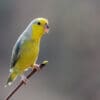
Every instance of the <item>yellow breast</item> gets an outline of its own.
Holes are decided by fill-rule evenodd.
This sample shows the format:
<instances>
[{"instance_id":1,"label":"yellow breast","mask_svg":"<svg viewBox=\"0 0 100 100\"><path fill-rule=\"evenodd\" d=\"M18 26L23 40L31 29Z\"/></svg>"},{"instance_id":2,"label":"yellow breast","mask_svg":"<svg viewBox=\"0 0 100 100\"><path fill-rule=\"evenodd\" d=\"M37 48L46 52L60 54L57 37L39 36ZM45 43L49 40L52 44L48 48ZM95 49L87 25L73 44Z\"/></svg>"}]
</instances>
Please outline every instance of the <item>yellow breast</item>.
<instances>
[{"instance_id":1,"label":"yellow breast","mask_svg":"<svg viewBox=\"0 0 100 100\"><path fill-rule=\"evenodd\" d=\"M39 43L37 42L35 42L31 40L27 41L26 40L24 44L23 44L21 52L20 57L17 63L17 65L19 68L17 69L24 70L26 69L35 63L38 56L39 50Z\"/></svg>"}]
</instances>

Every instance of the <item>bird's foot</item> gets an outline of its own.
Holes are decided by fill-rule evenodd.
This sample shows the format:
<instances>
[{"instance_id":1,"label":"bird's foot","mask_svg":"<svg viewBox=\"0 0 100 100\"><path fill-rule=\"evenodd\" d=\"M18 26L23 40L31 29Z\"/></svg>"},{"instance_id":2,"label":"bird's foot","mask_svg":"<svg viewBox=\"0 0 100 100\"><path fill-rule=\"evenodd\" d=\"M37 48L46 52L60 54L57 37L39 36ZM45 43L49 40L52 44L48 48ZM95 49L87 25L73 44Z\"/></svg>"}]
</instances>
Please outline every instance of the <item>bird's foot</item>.
<instances>
[{"instance_id":1,"label":"bird's foot","mask_svg":"<svg viewBox=\"0 0 100 100\"><path fill-rule=\"evenodd\" d=\"M26 85L28 81L28 80L25 75L21 75L21 81Z\"/></svg>"},{"instance_id":2,"label":"bird's foot","mask_svg":"<svg viewBox=\"0 0 100 100\"><path fill-rule=\"evenodd\" d=\"M38 64L34 64L34 67L32 68L35 68L38 72L42 69L40 69L40 65Z\"/></svg>"}]
</instances>

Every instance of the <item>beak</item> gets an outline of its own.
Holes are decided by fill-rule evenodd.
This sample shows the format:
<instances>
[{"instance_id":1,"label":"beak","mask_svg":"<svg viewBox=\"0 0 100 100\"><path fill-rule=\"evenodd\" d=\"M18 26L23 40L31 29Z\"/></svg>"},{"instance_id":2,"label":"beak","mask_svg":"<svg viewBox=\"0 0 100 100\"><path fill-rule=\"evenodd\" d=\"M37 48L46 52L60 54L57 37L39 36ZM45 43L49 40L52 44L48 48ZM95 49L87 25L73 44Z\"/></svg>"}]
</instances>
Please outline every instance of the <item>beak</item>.
<instances>
[{"instance_id":1,"label":"beak","mask_svg":"<svg viewBox=\"0 0 100 100\"><path fill-rule=\"evenodd\" d=\"M49 25L47 23L45 26L45 33L48 33L49 31Z\"/></svg>"}]
</instances>

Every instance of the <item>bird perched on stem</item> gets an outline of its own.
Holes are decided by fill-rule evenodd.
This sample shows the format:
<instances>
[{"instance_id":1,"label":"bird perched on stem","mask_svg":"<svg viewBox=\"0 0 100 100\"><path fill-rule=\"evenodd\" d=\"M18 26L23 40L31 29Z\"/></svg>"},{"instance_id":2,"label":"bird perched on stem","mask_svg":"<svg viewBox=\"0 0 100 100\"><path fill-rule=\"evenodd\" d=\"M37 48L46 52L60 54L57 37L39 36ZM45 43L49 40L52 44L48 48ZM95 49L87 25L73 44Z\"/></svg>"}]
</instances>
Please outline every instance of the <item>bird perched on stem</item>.
<instances>
[{"instance_id":1,"label":"bird perched on stem","mask_svg":"<svg viewBox=\"0 0 100 100\"><path fill-rule=\"evenodd\" d=\"M10 72L7 82L6 86L9 85L11 85L14 80L19 76L21 76L23 81L26 82L26 77L24 75L25 70L27 70L29 68L34 68L32 69L37 68L35 69L39 70L39 65L37 64L36 63L38 57L40 44L41 39L43 35L49 31L48 20L44 18L37 18L31 21L31 22L25 30L19 37L13 48L12 52L11 61L10 68Z\"/></svg>"}]
</instances>

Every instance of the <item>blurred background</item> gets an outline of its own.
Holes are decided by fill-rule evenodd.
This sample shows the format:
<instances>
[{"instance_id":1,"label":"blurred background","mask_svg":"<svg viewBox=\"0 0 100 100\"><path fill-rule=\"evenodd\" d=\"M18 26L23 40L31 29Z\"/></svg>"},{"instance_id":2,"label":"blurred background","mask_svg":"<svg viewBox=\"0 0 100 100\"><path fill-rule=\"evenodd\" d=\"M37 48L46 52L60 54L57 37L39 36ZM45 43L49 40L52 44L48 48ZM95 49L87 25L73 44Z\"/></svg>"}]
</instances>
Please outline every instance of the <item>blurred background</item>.
<instances>
[{"instance_id":1,"label":"blurred background","mask_svg":"<svg viewBox=\"0 0 100 100\"><path fill-rule=\"evenodd\" d=\"M9 68L11 52L14 44L19 36L27 26L31 20L37 17L44 17L48 19L50 23L50 31L48 35L44 36L41 42L41 48L38 63L40 63L44 60L48 60L49 64L40 72L33 75L27 85L22 87L10 100L100 100L100 0L0 0L0 100L4 100L4 99L15 87L19 82L20 79L18 78L11 87L4 88L9 72Z\"/></svg>"}]
</instances>

